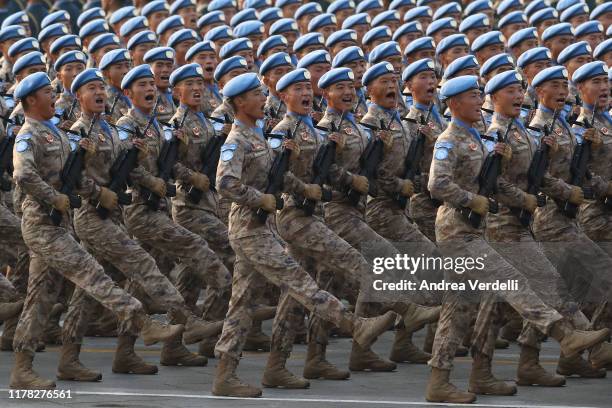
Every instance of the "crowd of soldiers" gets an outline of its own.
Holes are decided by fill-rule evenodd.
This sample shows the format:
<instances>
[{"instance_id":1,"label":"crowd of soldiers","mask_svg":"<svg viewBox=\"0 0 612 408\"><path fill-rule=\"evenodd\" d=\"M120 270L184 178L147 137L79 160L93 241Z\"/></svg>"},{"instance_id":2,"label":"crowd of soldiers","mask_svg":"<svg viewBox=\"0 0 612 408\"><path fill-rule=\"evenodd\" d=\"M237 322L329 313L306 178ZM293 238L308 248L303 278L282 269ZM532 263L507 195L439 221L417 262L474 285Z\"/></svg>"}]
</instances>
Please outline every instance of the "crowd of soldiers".
<instances>
[{"instance_id":1,"label":"crowd of soldiers","mask_svg":"<svg viewBox=\"0 0 612 408\"><path fill-rule=\"evenodd\" d=\"M64 1L2 1L0 36L0 169L2 197L0 208L0 316L3 326L0 349L15 352L9 387L16 389L51 389L57 385L33 370L34 355L48 344L61 344L57 378L64 381L102 381L102 373L84 366L78 357L86 335L118 336L112 367L114 373L145 375L159 371L134 352L138 335L147 346L160 341L162 366L206 366L209 357L218 359L211 393L222 396L258 397L262 389L241 381L236 372L243 350L270 351L261 381L263 387L309 388L311 379L347 380L351 371L395 371L398 363L429 364L431 371L424 398L433 402L472 403L478 394L515 395L517 387L492 375L493 352L515 340L520 346L516 385L563 387L566 375L601 379L612 366L612 304L612 120L611 115L612 3L589 4L574 0L521 0L445 2L441 0L337 0L327 3L284 0ZM486 257L485 269L461 274L438 270L427 277L458 283L474 278L482 282L517 281L521 290L479 291L407 291L399 297L372 300L363 284L372 273L369 244L375 244L376 256L393 258L408 243L412 256ZM325 359L331 335L353 337L348 372ZM467 392L449 381L455 356L469 353L473 359ZM548 338L559 342L561 352L555 374L539 363L540 346ZM302 377L285 368L294 343L308 344ZM374 353L372 343L391 327L396 331L389 359ZM413 333L426 329L424 346L413 344ZM271 337L262 331L262 321L273 319ZM418 273L408 278L420 283L425 277ZM200 343L196 354L185 346Z\"/></svg>"}]
</instances>

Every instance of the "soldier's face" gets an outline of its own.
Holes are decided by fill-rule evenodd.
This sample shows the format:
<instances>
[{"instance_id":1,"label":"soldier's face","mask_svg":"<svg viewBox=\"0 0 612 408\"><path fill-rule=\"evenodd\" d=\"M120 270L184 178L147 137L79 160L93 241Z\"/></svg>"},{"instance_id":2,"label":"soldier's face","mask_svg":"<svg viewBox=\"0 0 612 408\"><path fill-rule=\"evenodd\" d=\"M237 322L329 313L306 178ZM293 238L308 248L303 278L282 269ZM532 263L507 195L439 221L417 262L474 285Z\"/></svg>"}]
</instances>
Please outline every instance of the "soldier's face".
<instances>
[{"instance_id":1,"label":"soldier's face","mask_svg":"<svg viewBox=\"0 0 612 408\"><path fill-rule=\"evenodd\" d=\"M293 70L293 66L286 65L284 66L280 66L270 70L266 72L262 79L264 83L273 94L277 94L275 90L277 82L279 81L281 77Z\"/></svg>"},{"instance_id":2,"label":"soldier's face","mask_svg":"<svg viewBox=\"0 0 612 408\"><path fill-rule=\"evenodd\" d=\"M457 29L448 28L446 29L440 30L433 35L434 40L437 45L443 38L444 38L450 35L457 33Z\"/></svg>"},{"instance_id":3,"label":"soldier's face","mask_svg":"<svg viewBox=\"0 0 612 408\"><path fill-rule=\"evenodd\" d=\"M160 22L169 16L169 12L167 11L157 11L159 12L155 12L148 16L147 21L148 19L150 29L154 32L155 32Z\"/></svg>"},{"instance_id":4,"label":"soldier's face","mask_svg":"<svg viewBox=\"0 0 612 408\"><path fill-rule=\"evenodd\" d=\"M604 62L605 62L608 67L612 67L612 51L605 54L599 59L603 61Z\"/></svg>"},{"instance_id":5,"label":"soldier's face","mask_svg":"<svg viewBox=\"0 0 612 408\"><path fill-rule=\"evenodd\" d=\"M155 77L155 83L158 88L163 89L167 89L169 86L169 78L173 68L173 62L165 60L161 61L154 61L151 67Z\"/></svg>"},{"instance_id":6,"label":"soldier's face","mask_svg":"<svg viewBox=\"0 0 612 408\"><path fill-rule=\"evenodd\" d=\"M477 27L479 28L474 28L466 31L465 35L467 36L470 43L470 44L479 36L488 32L491 29L488 27Z\"/></svg>"},{"instance_id":7,"label":"soldier's face","mask_svg":"<svg viewBox=\"0 0 612 408\"><path fill-rule=\"evenodd\" d=\"M523 23L519 23L511 24L506 26L501 30L503 35L507 38L508 38L513 34L518 31L527 27L528 27L527 23L521 22Z\"/></svg>"},{"instance_id":8,"label":"soldier's face","mask_svg":"<svg viewBox=\"0 0 612 408\"><path fill-rule=\"evenodd\" d=\"M575 41L574 37L571 35L562 35L560 36L556 36L549 40L544 43L544 47L545 46L550 49L553 59L556 59L563 49L564 49L570 45Z\"/></svg>"},{"instance_id":9,"label":"soldier's face","mask_svg":"<svg viewBox=\"0 0 612 408\"><path fill-rule=\"evenodd\" d=\"M253 122L259 119L263 119L265 116L264 109L265 107L266 97L261 87L259 87L235 98L234 99L234 104L238 114L243 114Z\"/></svg>"},{"instance_id":10,"label":"soldier's face","mask_svg":"<svg viewBox=\"0 0 612 408\"><path fill-rule=\"evenodd\" d=\"M438 83L438 79L433 71L429 70L418 73L415 75L408 81L407 85L413 96L413 97L417 102L428 105L432 102L435 96Z\"/></svg>"},{"instance_id":11,"label":"soldier's face","mask_svg":"<svg viewBox=\"0 0 612 408\"><path fill-rule=\"evenodd\" d=\"M115 44L111 44L102 48L94 53L94 60L96 61L96 65L100 62L104 55L109 52L116 49L119 49L119 45Z\"/></svg>"},{"instance_id":12,"label":"soldier's face","mask_svg":"<svg viewBox=\"0 0 612 408\"><path fill-rule=\"evenodd\" d=\"M519 43L519 45L513 48L512 49L513 56L517 59L526 51L530 49L534 48L538 46L538 43L536 39L529 39Z\"/></svg>"},{"instance_id":13,"label":"soldier's face","mask_svg":"<svg viewBox=\"0 0 612 408\"><path fill-rule=\"evenodd\" d=\"M150 112L155 104L157 88L156 90L155 80L152 78L142 78L133 82L130 88L124 91L131 101L134 106L146 112Z\"/></svg>"},{"instance_id":14,"label":"soldier's face","mask_svg":"<svg viewBox=\"0 0 612 408\"><path fill-rule=\"evenodd\" d=\"M588 14L581 14L570 19L570 21L569 21L575 29L578 25L590 20Z\"/></svg>"},{"instance_id":15,"label":"soldier's face","mask_svg":"<svg viewBox=\"0 0 612 408\"><path fill-rule=\"evenodd\" d=\"M131 50L130 55L133 61L135 66L140 65L144 63L144 56L147 52L155 47L155 43L144 43L138 45Z\"/></svg>"},{"instance_id":16,"label":"soldier's face","mask_svg":"<svg viewBox=\"0 0 612 408\"><path fill-rule=\"evenodd\" d=\"M543 105L552 110L562 109L569 94L568 85L568 80L560 79L547 81L535 89L538 96L538 99Z\"/></svg>"},{"instance_id":17,"label":"soldier's face","mask_svg":"<svg viewBox=\"0 0 612 408\"><path fill-rule=\"evenodd\" d=\"M541 39L542 33L549 27L558 23L559 21L555 18L556 19L551 19L545 20L536 25L537 29L538 35Z\"/></svg>"},{"instance_id":18,"label":"soldier's face","mask_svg":"<svg viewBox=\"0 0 612 408\"><path fill-rule=\"evenodd\" d=\"M320 78L327 72L331 69L331 65L328 63L317 63L319 64L314 64L308 67L308 71L310 72L311 76L311 82L313 91L315 95L321 95L321 91L317 85Z\"/></svg>"},{"instance_id":19,"label":"soldier's face","mask_svg":"<svg viewBox=\"0 0 612 408\"><path fill-rule=\"evenodd\" d=\"M388 109L396 109L399 97L399 88L398 90L396 75L392 73L388 73L381 76L369 83L367 88L371 99L373 102L382 107Z\"/></svg>"},{"instance_id":20,"label":"soldier's face","mask_svg":"<svg viewBox=\"0 0 612 408\"><path fill-rule=\"evenodd\" d=\"M350 46L355 46L358 44L352 41L343 41L334 45L331 50L331 55L334 56L341 51L341 50Z\"/></svg>"},{"instance_id":21,"label":"soldier's face","mask_svg":"<svg viewBox=\"0 0 612 408\"><path fill-rule=\"evenodd\" d=\"M293 18L297 9L301 6L301 2L297 3L293 3L286 6L282 8L283 17L288 18Z\"/></svg>"},{"instance_id":22,"label":"soldier's face","mask_svg":"<svg viewBox=\"0 0 612 408\"><path fill-rule=\"evenodd\" d=\"M611 24L612 26L612 12L608 12L599 16L597 20L602 23L602 24L604 28L604 32L606 32L606 31Z\"/></svg>"},{"instance_id":23,"label":"soldier's face","mask_svg":"<svg viewBox=\"0 0 612 408\"><path fill-rule=\"evenodd\" d=\"M527 65L523 68L523 72L525 75L528 84L530 84L535 76L544 69L552 66L553 65L551 60L541 60Z\"/></svg>"},{"instance_id":24,"label":"soldier's face","mask_svg":"<svg viewBox=\"0 0 612 408\"><path fill-rule=\"evenodd\" d=\"M233 78L248 71L244 68L236 68L223 75L218 82L220 88L222 89L225 84Z\"/></svg>"},{"instance_id":25,"label":"soldier's face","mask_svg":"<svg viewBox=\"0 0 612 408\"><path fill-rule=\"evenodd\" d=\"M190 6L188 7L182 8L177 12L183 19L185 26L192 29L197 30L197 14L195 6Z\"/></svg>"},{"instance_id":26,"label":"soldier's face","mask_svg":"<svg viewBox=\"0 0 612 408\"><path fill-rule=\"evenodd\" d=\"M592 33L578 38L577 37L577 41L587 41L592 49L594 50L599 44L605 40L603 33Z\"/></svg>"},{"instance_id":27,"label":"soldier's face","mask_svg":"<svg viewBox=\"0 0 612 408\"><path fill-rule=\"evenodd\" d=\"M475 53L478 61L481 65L485 62L490 58L496 55L500 54L504 52L504 44L494 44L485 47Z\"/></svg>"},{"instance_id":28,"label":"soldier's face","mask_svg":"<svg viewBox=\"0 0 612 408\"><path fill-rule=\"evenodd\" d=\"M325 90L323 92L329 106L335 110L341 112L349 111L353 106L356 100L356 93L354 81L340 81L330 86Z\"/></svg>"},{"instance_id":29,"label":"soldier's face","mask_svg":"<svg viewBox=\"0 0 612 408\"><path fill-rule=\"evenodd\" d=\"M433 49L423 49L406 56L408 63L411 63L421 59L428 58L434 59L435 57L435 50Z\"/></svg>"},{"instance_id":30,"label":"soldier's face","mask_svg":"<svg viewBox=\"0 0 612 408\"><path fill-rule=\"evenodd\" d=\"M452 47L439 55L440 62L441 62L443 67L446 67L452 62L458 58L469 54L468 46L458 46L456 47Z\"/></svg>"},{"instance_id":31,"label":"soldier's face","mask_svg":"<svg viewBox=\"0 0 612 408\"><path fill-rule=\"evenodd\" d=\"M57 74L58 79L60 80L65 89L70 89L74 78L85 69L85 64L78 62L72 62L62 66Z\"/></svg>"},{"instance_id":32,"label":"soldier's face","mask_svg":"<svg viewBox=\"0 0 612 408\"><path fill-rule=\"evenodd\" d=\"M574 72L579 68L585 64L593 61L593 58L589 55L583 55L576 57L569 60L565 65L568 71L569 77L570 78L571 78Z\"/></svg>"},{"instance_id":33,"label":"soldier's face","mask_svg":"<svg viewBox=\"0 0 612 408\"><path fill-rule=\"evenodd\" d=\"M362 41L363 37L365 34L370 28L370 26L366 24L359 24L352 27L352 29L356 32L357 36L357 40L360 44Z\"/></svg>"},{"instance_id":34,"label":"soldier's face","mask_svg":"<svg viewBox=\"0 0 612 408\"><path fill-rule=\"evenodd\" d=\"M607 108L609 103L610 89L610 84L607 75L600 75L585 81L578 84L578 90L583 101L591 105L595 105L599 107Z\"/></svg>"},{"instance_id":35,"label":"soldier's face","mask_svg":"<svg viewBox=\"0 0 612 408\"><path fill-rule=\"evenodd\" d=\"M430 17L421 17L416 20L419 21L423 28L423 30L426 30L429 25L431 24L432 20L432 18Z\"/></svg>"},{"instance_id":36,"label":"soldier's face","mask_svg":"<svg viewBox=\"0 0 612 408\"><path fill-rule=\"evenodd\" d=\"M194 109L198 109L202 102L202 97L204 86L204 80L201 78L188 78L188 79L181 81L175 89L178 94L181 103L186 105Z\"/></svg>"},{"instance_id":37,"label":"soldier's face","mask_svg":"<svg viewBox=\"0 0 612 408\"><path fill-rule=\"evenodd\" d=\"M248 50L244 50L237 53L236 54L236 55L241 56L246 59L248 71L252 69L254 62L253 50L249 49Z\"/></svg>"},{"instance_id":38,"label":"soldier's face","mask_svg":"<svg viewBox=\"0 0 612 408\"><path fill-rule=\"evenodd\" d=\"M110 65L105 71L105 75L110 84L111 85L119 89L120 89L121 82L123 78L131 68L131 65L129 61L125 61Z\"/></svg>"},{"instance_id":39,"label":"soldier's face","mask_svg":"<svg viewBox=\"0 0 612 408\"><path fill-rule=\"evenodd\" d=\"M317 32L321 33L324 37L326 39L336 30L336 26L334 25L326 25L328 26L324 26L318 29Z\"/></svg>"},{"instance_id":40,"label":"soldier's face","mask_svg":"<svg viewBox=\"0 0 612 408\"><path fill-rule=\"evenodd\" d=\"M50 85L42 88L27 97L26 97L30 111L37 112L44 120L48 120L52 118L55 114L55 93Z\"/></svg>"},{"instance_id":41,"label":"soldier's face","mask_svg":"<svg viewBox=\"0 0 612 408\"><path fill-rule=\"evenodd\" d=\"M519 84L514 84L503 88L492 95L492 101L495 107L495 111L501 113L505 116L510 117L518 117L521 111L521 107L524 97L524 92L522 86Z\"/></svg>"},{"instance_id":42,"label":"soldier's face","mask_svg":"<svg viewBox=\"0 0 612 408\"><path fill-rule=\"evenodd\" d=\"M293 45L297 39L298 35L299 34L295 31L291 31L283 33L282 34L285 38L287 41L287 46L290 52L293 52Z\"/></svg>"},{"instance_id":43,"label":"soldier's face","mask_svg":"<svg viewBox=\"0 0 612 408\"><path fill-rule=\"evenodd\" d=\"M335 14L337 21L337 27L340 28L345 19L356 12L355 11L354 9L344 9L339 11Z\"/></svg>"},{"instance_id":44,"label":"soldier's face","mask_svg":"<svg viewBox=\"0 0 612 408\"><path fill-rule=\"evenodd\" d=\"M420 32L412 32L401 36L398 40L401 49L404 50L409 43L414 40L424 35Z\"/></svg>"},{"instance_id":45,"label":"soldier's face","mask_svg":"<svg viewBox=\"0 0 612 408\"><path fill-rule=\"evenodd\" d=\"M483 98L480 90L472 90L460 94L453 97L448 100L448 105L454 117L456 117L468 123L473 124L481 120L481 110L483 102Z\"/></svg>"},{"instance_id":46,"label":"soldier's face","mask_svg":"<svg viewBox=\"0 0 612 408\"><path fill-rule=\"evenodd\" d=\"M354 75L355 79L355 87L360 89L362 79L365 72L367 68L367 64L365 60L356 60L344 65L351 69Z\"/></svg>"},{"instance_id":47,"label":"soldier's face","mask_svg":"<svg viewBox=\"0 0 612 408\"><path fill-rule=\"evenodd\" d=\"M301 115L309 115L312 109L313 93L311 82L307 81L305 82L299 82L289 86L280 93L280 97L287 106L287 110Z\"/></svg>"},{"instance_id":48,"label":"soldier's face","mask_svg":"<svg viewBox=\"0 0 612 408\"><path fill-rule=\"evenodd\" d=\"M192 46L196 44L195 40L191 39L191 40L182 41L179 43L175 45L175 47L176 57L175 55L177 66L181 66L185 64L185 56L187 52Z\"/></svg>"},{"instance_id":49,"label":"soldier's face","mask_svg":"<svg viewBox=\"0 0 612 408\"><path fill-rule=\"evenodd\" d=\"M106 96L105 87L103 81L91 81L78 89L76 96L83 111L90 114L98 114L104 112L107 97Z\"/></svg>"},{"instance_id":50,"label":"soldier's face","mask_svg":"<svg viewBox=\"0 0 612 408\"><path fill-rule=\"evenodd\" d=\"M208 81L212 81L213 77L214 71L217 65L217 57L215 52L200 52L193 57L193 62L198 63L202 67L204 74L204 79Z\"/></svg>"}]
</instances>

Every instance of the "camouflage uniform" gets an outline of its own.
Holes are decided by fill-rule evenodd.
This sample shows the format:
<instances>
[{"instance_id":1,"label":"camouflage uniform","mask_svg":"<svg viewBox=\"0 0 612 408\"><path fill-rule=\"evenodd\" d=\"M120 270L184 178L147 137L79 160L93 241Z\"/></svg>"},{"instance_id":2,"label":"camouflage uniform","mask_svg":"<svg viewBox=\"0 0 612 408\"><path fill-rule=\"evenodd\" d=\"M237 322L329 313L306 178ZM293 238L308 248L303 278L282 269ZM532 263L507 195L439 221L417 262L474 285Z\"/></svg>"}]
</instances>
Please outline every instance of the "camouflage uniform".
<instances>
[{"instance_id":1,"label":"camouflage uniform","mask_svg":"<svg viewBox=\"0 0 612 408\"><path fill-rule=\"evenodd\" d=\"M74 95L70 92L64 91L66 92L62 92L56 102L56 114L62 116L65 111L67 115L70 112L72 116L66 119L73 121L80 117L80 106ZM74 107L71 111L73 104L74 102Z\"/></svg>"},{"instance_id":2,"label":"camouflage uniform","mask_svg":"<svg viewBox=\"0 0 612 408\"><path fill-rule=\"evenodd\" d=\"M356 88L357 100L353 108L353 111L357 122L359 122L363 116L367 113L368 109L367 101L364 88Z\"/></svg>"},{"instance_id":3,"label":"camouflage uniform","mask_svg":"<svg viewBox=\"0 0 612 408\"><path fill-rule=\"evenodd\" d=\"M234 119L234 110L225 98L222 103L215 109L210 116L219 119L224 119L226 115L232 123ZM218 214L219 218L227 224L228 223L229 215L231 204L231 200L227 199L223 197L220 197L218 205L219 210ZM212 124L216 131L221 131L224 125L216 122Z\"/></svg>"},{"instance_id":4,"label":"camouflage uniform","mask_svg":"<svg viewBox=\"0 0 612 408\"><path fill-rule=\"evenodd\" d=\"M271 129L275 128L278 123L283 119L287 111L286 105L279 99L279 97L270 93L267 98L264 110L266 113L266 123L264 127L265 130Z\"/></svg>"},{"instance_id":5,"label":"camouflage uniform","mask_svg":"<svg viewBox=\"0 0 612 408\"><path fill-rule=\"evenodd\" d=\"M222 99L219 93L216 83L211 84L206 84L204 88L203 95L202 97L203 101L201 105L201 111L207 115L211 115L214 110L222 103Z\"/></svg>"},{"instance_id":6,"label":"camouflage uniform","mask_svg":"<svg viewBox=\"0 0 612 408\"><path fill-rule=\"evenodd\" d=\"M8 61L9 60L4 57L0 59L1 63L0 64L0 80L10 84L15 82L15 78L13 73L12 72L13 64Z\"/></svg>"},{"instance_id":7,"label":"camouflage uniform","mask_svg":"<svg viewBox=\"0 0 612 408\"><path fill-rule=\"evenodd\" d=\"M162 122L169 123L171 119L174 115L176 111L176 107L172 98L172 91L169 89L165 91L158 88L159 98L160 98L159 103L157 107L157 119Z\"/></svg>"},{"instance_id":8,"label":"camouflage uniform","mask_svg":"<svg viewBox=\"0 0 612 408\"><path fill-rule=\"evenodd\" d=\"M31 251L28 291L23 310L14 339L14 350L34 352L54 301L52 294L56 283L51 270L61 274L88 292L89 295L116 313L124 325L124 331L136 333L144 315L141 304L121 289L104 273L103 269L90 254L83 249L68 232L69 217L65 215L61 226L55 226L49 218L50 202L61 186L60 173L72 146L76 147L76 141L71 141L60 131L42 122L27 118L17 137L14 160L14 175L16 183L26 194L22 204L23 215L22 222L22 230L24 241ZM93 193L93 187L91 180L85 177L78 192L86 199Z\"/></svg>"},{"instance_id":9,"label":"camouflage uniform","mask_svg":"<svg viewBox=\"0 0 612 408\"><path fill-rule=\"evenodd\" d=\"M127 97L123 95L122 91L112 86L108 85L106 86L107 104L107 109L110 110L116 98L117 101L111 116L106 119L110 122L115 123L123 116L126 115L128 111L131 107L131 103Z\"/></svg>"}]
</instances>

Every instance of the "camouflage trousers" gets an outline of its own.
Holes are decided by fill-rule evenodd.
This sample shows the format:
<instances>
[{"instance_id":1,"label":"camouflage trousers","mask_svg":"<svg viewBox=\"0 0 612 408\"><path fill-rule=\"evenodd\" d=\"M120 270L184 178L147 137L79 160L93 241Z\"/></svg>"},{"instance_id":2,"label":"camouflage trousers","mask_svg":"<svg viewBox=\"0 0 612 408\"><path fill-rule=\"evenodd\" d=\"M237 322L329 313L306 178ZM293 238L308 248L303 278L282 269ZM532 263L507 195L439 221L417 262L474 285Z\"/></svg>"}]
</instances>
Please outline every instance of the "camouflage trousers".
<instances>
[{"instance_id":1,"label":"camouflage trousers","mask_svg":"<svg viewBox=\"0 0 612 408\"><path fill-rule=\"evenodd\" d=\"M452 270L447 271L445 278L446 282L462 283L466 286L466 290L447 290L444 294L442 308L433 346L432 357L428 363L433 367L449 370L453 368L453 361L457 347L469 331L472 319L477 313L480 301L487 292L471 291L468 280L477 280L482 283L492 283L496 281L518 281L518 290L500 290L496 292L497 296L505 301L520 314L522 318L527 320L543 333L547 333L552 325L563 318L557 311L546 304L540 298L530 287L526 278L511 264L482 238L477 236L470 236L462 240L443 241L438 244L443 256L457 258L461 257L484 258L486 266L481 270L467 270L461 275ZM486 325L483 331L488 332Z\"/></svg>"},{"instance_id":2,"label":"camouflage trousers","mask_svg":"<svg viewBox=\"0 0 612 408\"><path fill-rule=\"evenodd\" d=\"M340 325L348 316L342 303L328 292L321 290L312 278L285 250L269 230L257 235L231 239L230 243L236 255L230 302L222 333L215 349L216 355L227 355L235 359L239 358L252 322L253 310L256 306L256 294L265 287L265 282L269 281L280 288L282 297L285 292L308 310L319 317L336 325ZM277 312L273 325L278 328L283 315Z\"/></svg>"},{"instance_id":3,"label":"camouflage trousers","mask_svg":"<svg viewBox=\"0 0 612 408\"><path fill-rule=\"evenodd\" d=\"M10 298L20 295L25 296L27 288L29 261L29 257L28 250L22 238L21 225L21 220L16 216L6 207L0 204L0 265L11 265L11 271L8 277L10 281ZM3 283L2 288L6 287Z\"/></svg>"},{"instance_id":4,"label":"camouflage trousers","mask_svg":"<svg viewBox=\"0 0 612 408\"><path fill-rule=\"evenodd\" d=\"M609 257L612 257L612 211L605 208L604 204L600 201L595 201L589 200L581 206L578 216L578 220L582 230L590 239L596 243L607 253Z\"/></svg>"},{"instance_id":5,"label":"camouflage trousers","mask_svg":"<svg viewBox=\"0 0 612 408\"><path fill-rule=\"evenodd\" d=\"M438 203L430 198L429 192L422 192L412 196L410 200L409 207L410 217L417 224L419 229L430 241L434 242L436 241L435 232L435 220L437 213Z\"/></svg>"},{"instance_id":6,"label":"camouflage trousers","mask_svg":"<svg viewBox=\"0 0 612 408\"><path fill-rule=\"evenodd\" d=\"M70 234L65 227L42 224L35 224L24 221L22 225L23 237L32 254L30 263L28 289L22 313L16 331L13 345L15 351L25 351L34 352L38 343L42 339L43 331L50 312L59 292L57 286L60 281L55 273L59 273L85 291L96 300L115 313L118 317L125 332L138 333L144 317L141 303L115 284L104 272L102 267ZM27 220L27 212L23 220Z\"/></svg>"}]
</instances>

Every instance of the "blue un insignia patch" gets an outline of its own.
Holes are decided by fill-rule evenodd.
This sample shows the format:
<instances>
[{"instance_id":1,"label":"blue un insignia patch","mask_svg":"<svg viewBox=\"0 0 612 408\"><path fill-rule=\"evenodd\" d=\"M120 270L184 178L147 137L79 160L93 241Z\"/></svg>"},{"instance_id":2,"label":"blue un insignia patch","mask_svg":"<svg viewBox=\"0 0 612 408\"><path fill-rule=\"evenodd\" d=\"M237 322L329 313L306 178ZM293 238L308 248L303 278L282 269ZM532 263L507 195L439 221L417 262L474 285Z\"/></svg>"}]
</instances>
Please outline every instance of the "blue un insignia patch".
<instances>
[{"instance_id":1,"label":"blue un insignia patch","mask_svg":"<svg viewBox=\"0 0 612 408\"><path fill-rule=\"evenodd\" d=\"M222 161L226 162L231 160L237 147L237 144L233 143L231 144L224 144L221 148L221 153L220 157Z\"/></svg>"}]
</instances>

